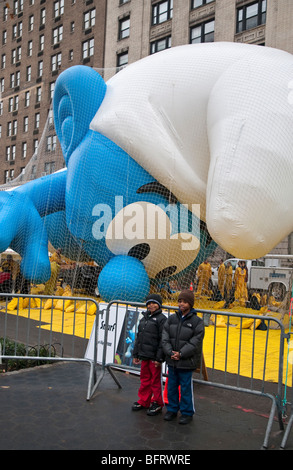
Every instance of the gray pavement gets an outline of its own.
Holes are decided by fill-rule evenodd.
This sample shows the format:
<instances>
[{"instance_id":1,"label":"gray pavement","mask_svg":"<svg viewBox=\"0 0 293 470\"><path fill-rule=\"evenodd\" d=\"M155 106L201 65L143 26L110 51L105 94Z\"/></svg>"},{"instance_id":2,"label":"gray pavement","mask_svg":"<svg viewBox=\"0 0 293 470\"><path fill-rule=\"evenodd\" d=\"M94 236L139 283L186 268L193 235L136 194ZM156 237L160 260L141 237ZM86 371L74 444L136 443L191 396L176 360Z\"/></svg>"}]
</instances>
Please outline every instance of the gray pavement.
<instances>
[{"instance_id":1,"label":"gray pavement","mask_svg":"<svg viewBox=\"0 0 293 470\"><path fill-rule=\"evenodd\" d=\"M89 365L85 363L62 362L19 371L0 374L0 405L1 409L0 450L98 450L99 460L115 458L120 455L135 455L135 451L140 451L140 457L148 453L162 454L167 453L189 455L194 458L194 450L261 450L264 438L271 405L270 399L232 392L205 385L196 384L194 389L196 412L193 421L187 425L180 425L178 421L166 422L163 418L165 410L159 415L152 417L147 416L145 411L133 412L131 408L132 403L137 400L137 392L139 385L139 377L119 371L116 373L122 386L120 390L107 372L91 400L86 400L89 371ZM275 419L270 437L268 450L279 450L282 439L282 433L279 429L279 423ZM293 450L293 431L287 442L286 450Z\"/></svg>"}]
</instances>

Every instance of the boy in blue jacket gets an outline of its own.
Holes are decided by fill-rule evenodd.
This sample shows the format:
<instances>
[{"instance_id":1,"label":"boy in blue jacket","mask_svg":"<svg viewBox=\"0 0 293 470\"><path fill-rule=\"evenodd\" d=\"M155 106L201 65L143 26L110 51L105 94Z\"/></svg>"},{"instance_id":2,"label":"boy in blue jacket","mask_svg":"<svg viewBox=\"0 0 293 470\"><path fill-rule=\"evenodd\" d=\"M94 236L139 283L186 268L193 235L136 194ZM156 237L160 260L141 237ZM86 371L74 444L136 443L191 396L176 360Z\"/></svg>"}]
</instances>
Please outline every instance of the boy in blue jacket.
<instances>
[{"instance_id":1,"label":"boy in blue jacket","mask_svg":"<svg viewBox=\"0 0 293 470\"><path fill-rule=\"evenodd\" d=\"M192 291L188 290L184 290L179 294L178 301L179 310L175 313L170 315L164 326L162 337L162 345L168 367L168 399L167 412L164 419L169 421L175 418L180 409L181 415L179 422L181 424L186 424L191 421L194 413L192 373L200 366L201 359L202 345L204 334L204 324L202 319L198 317L196 312L193 308L194 302L194 295ZM179 386L181 386L181 396L179 402Z\"/></svg>"}]
</instances>

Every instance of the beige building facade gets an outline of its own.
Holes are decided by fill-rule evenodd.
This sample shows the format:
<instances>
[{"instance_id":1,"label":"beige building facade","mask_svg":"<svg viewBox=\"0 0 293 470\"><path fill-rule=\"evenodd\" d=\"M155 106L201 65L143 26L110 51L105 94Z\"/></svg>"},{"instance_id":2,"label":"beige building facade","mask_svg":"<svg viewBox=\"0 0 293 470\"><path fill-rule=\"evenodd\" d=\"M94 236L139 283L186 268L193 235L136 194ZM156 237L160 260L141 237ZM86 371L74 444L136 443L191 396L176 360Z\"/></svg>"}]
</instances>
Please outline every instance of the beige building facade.
<instances>
[{"instance_id":1,"label":"beige building facade","mask_svg":"<svg viewBox=\"0 0 293 470\"><path fill-rule=\"evenodd\" d=\"M51 105L55 82L61 71L77 63L97 68L107 80L122 67L163 49L191 43L215 41L229 41L250 43L279 48L293 53L293 0L12 0L0 3L1 64L0 71L0 184L10 184L23 177L28 180L50 173L63 167L64 163L54 129Z\"/></svg>"}]
</instances>

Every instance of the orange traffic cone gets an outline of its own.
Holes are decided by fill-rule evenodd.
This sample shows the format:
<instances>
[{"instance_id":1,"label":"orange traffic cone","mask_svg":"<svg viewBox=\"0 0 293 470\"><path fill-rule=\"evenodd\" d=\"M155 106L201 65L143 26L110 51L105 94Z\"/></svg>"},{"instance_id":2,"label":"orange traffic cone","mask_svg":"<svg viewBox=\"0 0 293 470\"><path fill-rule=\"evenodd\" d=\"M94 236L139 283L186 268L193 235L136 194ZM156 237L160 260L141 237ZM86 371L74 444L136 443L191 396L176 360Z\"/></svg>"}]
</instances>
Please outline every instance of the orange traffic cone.
<instances>
[{"instance_id":1,"label":"orange traffic cone","mask_svg":"<svg viewBox=\"0 0 293 470\"><path fill-rule=\"evenodd\" d=\"M193 284L191 281L189 290L193 291Z\"/></svg>"}]
</instances>

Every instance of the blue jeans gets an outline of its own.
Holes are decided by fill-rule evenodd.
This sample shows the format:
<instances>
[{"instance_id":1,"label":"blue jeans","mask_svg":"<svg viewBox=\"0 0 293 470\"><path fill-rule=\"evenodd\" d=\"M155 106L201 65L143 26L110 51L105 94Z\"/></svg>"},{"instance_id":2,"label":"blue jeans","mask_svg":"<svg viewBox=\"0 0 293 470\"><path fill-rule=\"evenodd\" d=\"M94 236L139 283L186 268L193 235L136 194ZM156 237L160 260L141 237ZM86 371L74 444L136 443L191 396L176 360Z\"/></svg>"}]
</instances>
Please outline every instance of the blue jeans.
<instances>
[{"instance_id":1,"label":"blue jeans","mask_svg":"<svg viewBox=\"0 0 293 470\"><path fill-rule=\"evenodd\" d=\"M167 410L171 412L176 413L180 410L182 415L188 415L192 416L195 412L193 398L193 393L192 370L179 369L168 366L168 401ZM181 396L179 402L179 384L181 387Z\"/></svg>"}]
</instances>

